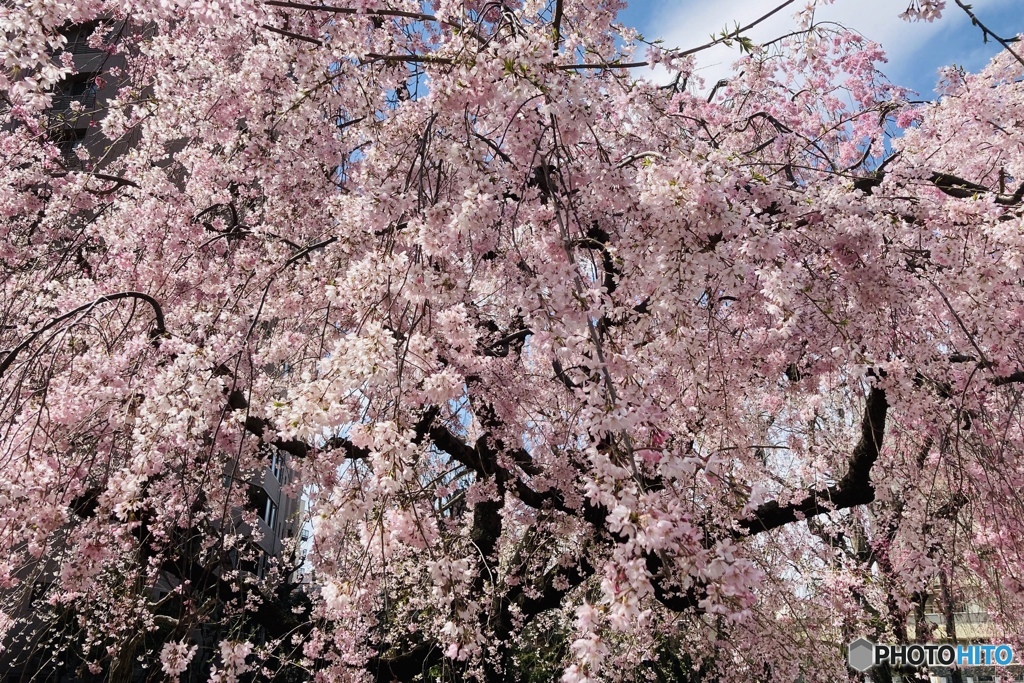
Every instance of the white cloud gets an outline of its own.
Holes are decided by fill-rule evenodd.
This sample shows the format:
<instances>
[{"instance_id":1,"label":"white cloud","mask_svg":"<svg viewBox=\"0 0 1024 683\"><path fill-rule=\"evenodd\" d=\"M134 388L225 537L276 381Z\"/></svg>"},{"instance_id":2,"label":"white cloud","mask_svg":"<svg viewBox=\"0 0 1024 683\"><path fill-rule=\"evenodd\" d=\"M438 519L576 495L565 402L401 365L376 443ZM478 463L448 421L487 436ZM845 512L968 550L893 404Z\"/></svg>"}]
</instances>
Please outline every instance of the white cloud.
<instances>
[{"instance_id":1,"label":"white cloud","mask_svg":"<svg viewBox=\"0 0 1024 683\"><path fill-rule=\"evenodd\" d=\"M835 0L834 4L816 9L816 20L836 22L861 33L886 48L890 62L885 70L895 81L903 83L908 79L933 81L934 67L929 68L930 73L923 76L917 66L921 54L939 52L950 43L949 38L962 30L976 31L964 13L949 0L943 18L933 23L902 21L898 15L905 10L908 0ZM687 49L707 43L712 35L739 24L744 25L765 14L779 4L774 0L662 0L649 14L641 29L647 39L663 38L665 47ZM729 74L731 65L740 56L735 43L732 48L717 46L698 54L699 73L710 85ZM805 7L805 1L797 1L745 34L756 41L768 40L796 29L795 13ZM974 11L980 16L1015 3L1020 0L973 0ZM953 54L941 59L941 63L968 62L964 55ZM981 35L978 31L973 37L981 45ZM977 45L971 47L977 60Z\"/></svg>"}]
</instances>

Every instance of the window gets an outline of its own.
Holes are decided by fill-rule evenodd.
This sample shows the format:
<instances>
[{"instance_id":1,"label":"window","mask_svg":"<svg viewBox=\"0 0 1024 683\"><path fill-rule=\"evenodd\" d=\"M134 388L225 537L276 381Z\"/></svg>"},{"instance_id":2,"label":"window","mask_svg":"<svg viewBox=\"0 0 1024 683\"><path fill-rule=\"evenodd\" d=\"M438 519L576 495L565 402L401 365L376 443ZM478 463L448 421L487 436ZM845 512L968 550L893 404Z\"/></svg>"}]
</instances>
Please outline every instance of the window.
<instances>
[{"instance_id":1,"label":"window","mask_svg":"<svg viewBox=\"0 0 1024 683\"><path fill-rule=\"evenodd\" d=\"M61 112L69 110L73 102L78 102L86 109L90 109L95 106L98 89L96 78L97 73L79 73L66 78L58 84L53 94L51 111Z\"/></svg>"},{"instance_id":2,"label":"window","mask_svg":"<svg viewBox=\"0 0 1024 683\"><path fill-rule=\"evenodd\" d=\"M272 530L276 530L277 515L278 509L277 505L268 496L266 502L263 513L262 519Z\"/></svg>"},{"instance_id":3,"label":"window","mask_svg":"<svg viewBox=\"0 0 1024 683\"><path fill-rule=\"evenodd\" d=\"M75 151L83 144L87 129L80 129L64 128L55 131L51 131L50 135L53 142L59 149L64 160L65 165L72 168L77 168L81 166L81 162Z\"/></svg>"},{"instance_id":4,"label":"window","mask_svg":"<svg viewBox=\"0 0 1024 683\"><path fill-rule=\"evenodd\" d=\"M97 22L87 22L89 23L74 24L61 31L67 39L65 50L73 54L90 54L102 52L102 48L96 48L89 46L88 42L98 25Z\"/></svg>"},{"instance_id":5,"label":"window","mask_svg":"<svg viewBox=\"0 0 1024 683\"><path fill-rule=\"evenodd\" d=\"M272 474L279 483L283 483L283 460L279 452L275 451L272 455L270 469Z\"/></svg>"},{"instance_id":6,"label":"window","mask_svg":"<svg viewBox=\"0 0 1024 683\"><path fill-rule=\"evenodd\" d=\"M261 579L265 578L269 564L266 552L261 549L260 548L257 563L256 572L257 576Z\"/></svg>"}]
</instances>

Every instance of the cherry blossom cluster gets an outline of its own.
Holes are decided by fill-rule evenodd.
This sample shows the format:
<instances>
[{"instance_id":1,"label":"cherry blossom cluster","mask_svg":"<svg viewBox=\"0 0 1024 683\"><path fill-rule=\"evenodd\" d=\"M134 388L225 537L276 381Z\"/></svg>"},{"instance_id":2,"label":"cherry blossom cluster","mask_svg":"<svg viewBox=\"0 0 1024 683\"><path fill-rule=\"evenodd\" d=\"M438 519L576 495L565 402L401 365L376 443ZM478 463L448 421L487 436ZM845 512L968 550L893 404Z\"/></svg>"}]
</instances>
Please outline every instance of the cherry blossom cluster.
<instances>
[{"instance_id":1,"label":"cherry blossom cluster","mask_svg":"<svg viewBox=\"0 0 1024 683\"><path fill-rule=\"evenodd\" d=\"M904 12L899 15L902 19L909 21L916 21L923 20L928 22L932 22L940 18L945 7L945 2L941 0L911 0L910 4Z\"/></svg>"}]
</instances>

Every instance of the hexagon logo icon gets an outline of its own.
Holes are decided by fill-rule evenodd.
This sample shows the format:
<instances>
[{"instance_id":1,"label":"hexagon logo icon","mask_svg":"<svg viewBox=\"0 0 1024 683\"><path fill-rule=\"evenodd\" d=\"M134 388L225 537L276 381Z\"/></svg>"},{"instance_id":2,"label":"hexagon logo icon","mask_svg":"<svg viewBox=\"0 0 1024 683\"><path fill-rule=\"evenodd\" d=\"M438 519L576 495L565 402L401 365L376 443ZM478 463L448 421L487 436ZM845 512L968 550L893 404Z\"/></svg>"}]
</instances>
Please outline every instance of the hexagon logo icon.
<instances>
[{"instance_id":1,"label":"hexagon logo icon","mask_svg":"<svg viewBox=\"0 0 1024 683\"><path fill-rule=\"evenodd\" d=\"M874 665L874 643L864 638L858 638L850 643L848 647L848 660L849 666L857 671L862 672L870 668Z\"/></svg>"}]
</instances>

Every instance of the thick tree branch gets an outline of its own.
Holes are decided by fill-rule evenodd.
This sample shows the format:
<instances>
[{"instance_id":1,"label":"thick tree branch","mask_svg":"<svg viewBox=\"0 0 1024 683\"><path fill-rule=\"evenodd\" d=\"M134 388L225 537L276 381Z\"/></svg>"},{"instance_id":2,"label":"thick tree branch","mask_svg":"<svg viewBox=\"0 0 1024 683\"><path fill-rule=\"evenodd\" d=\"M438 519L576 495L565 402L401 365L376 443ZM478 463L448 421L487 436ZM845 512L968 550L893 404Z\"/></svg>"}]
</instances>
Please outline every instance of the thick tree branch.
<instances>
[{"instance_id":1,"label":"thick tree branch","mask_svg":"<svg viewBox=\"0 0 1024 683\"><path fill-rule=\"evenodd\" d=\"M1021 184L1013 194L995 193L987 187L948 173L933 172L928 179L934 186L945 194L954 198L967 199L983 194L994 193L995 197L993 201L1002 206L1016 206L1024 202L1024 183ZM853 187L869 195L880 185L885 175L883 166L897 155L893 155L871 174L853 179Z\"/></svg>"},{"instance_id":2,"label":"thick tree branch","mask_svg":"<svg viewBox=\"0 0 1024 683\"><path fill-rule=\"evenodd\" d=\"M438 23L444 23L457 28L462 28L458 25L440 21L436 16L423 13L388 9L364 9L323 5L316 5L278 0L265 0L264 5L293 9L338 14L357 15L373 17L409 18L418 21L426 21Z\"/></svg>"},{"instance_id":3,"label":"thick tree branch","mask_svg":"<svg viewBox=\"0 0 1024 683\"><path fill-rule=\"evenodd\" d=\"M526 597L522 590L517 593L515 600L524 615L535 616L560 607L565 596L573 589L594 575L595 569L585 558L581 558L579 564L569 567L558 566L545 573L538 585L534 586L538 594L534 597Z\"/></svg>"},{"instance_id":4,"label":"thick tree branch","mask_svg":"<svg viewBox=\"0 0 1024 683\"><path fill-rule=\"evenodd\" d=\"M883 390L874 386L869 393L861 426L861 437L850 459L847 473L836 485L810 492L802 499L795 503L783 505L776 501L771 501L762 505L749 517L738 522L739 536L750 535L772 530L801 519L829 511L847 508L870 503L874 500L875 492L870 479L871 470L878 457L883 441L888 404Z\"/></svg>"},{"instance_id":5,"label":"thick tree branch","mask_svg":"<svg viewBox=\"0 0 1024 683\"><path fill-rule=\"evenodd\" d=\"M486 477L493 473L476 450L464 442L443 426L431 426L428 433L434 446L441 450L472 471L479 477Z\"/></svg>"},{"instance_id":6,"label":"thick tree branch","mask_svg":"<svg viewBox=\"0 0 1024 683\"><path fill-rule=\"evenodd\" d=\"M325 442L323 449L340 449L346 451L347 457L351 459L366 459L370 453L368 449L356 446L348 440L341 437L333 437ZM305 442L297 439L276 439L267 443L297 458L305 458L312 448ZM263 439L266 432L275 430L269 421L249 414L244 420L244 429L258 438ZM239 411L248 409L249 404L243 393L237 389L228 396L228 406L231 410Z\"/></svg>"},{"instance_id":7,"label":"thick tree branch","mask_svg":"<svg viewBox=\"0 0 1024 683\"><path fill-rule=\"evenodd\" d=\"M388 655L380 655L369 660L364 668L373 676L376 683L392 683L396 681L412 681L415 677L425 674L429 669L442 660L443 656L439 645L431 642L419 644L398 654Z\"/></svg>"},{"instance_id":8,"label":"thick tree branch","mask_svg":"<svg viewBox=\"0 0 1024 683\"><path fill-rule=\"evenodd\" d=\"M318 46L323 46L323 41L312 37L277 28L267 24L263 24L262 27L270 31L286 37L309 43Z\"/></svg>"},{"instance_id":9,"label":"thick tree branch","mask_svg":"<svg viewBox=\"0 0 1024 683\"><path fill-rule=\"evenodd\" d=\"M494 357L506 357L513 346L521 347L526 338L532 334L532 330L528 329L522 329L515 332L511 333L489 345L484 351L484 355Z\"/></svg>"},{"instance_id":10,"label":"thick tree branch","mask_svg":"<svg viewBox=\"0 0 1024 683\"><path fill-rule=\"evenodd\" d=\"M995 386L1001 386L1016 383L1024 383L1024 371L1017 371L1007 376L999 377L993 379L992 382Z\"/></svg>"},{"instance_id":11,"label":"thick tree branch","mask_svg":"<svg viewBox=\"0 0 1024 683\"><path fill-rule=\"evenodd\" d=\"M554 45L554 52L557 53L560 47L562 37L561 34L561 25L563 17L564 5L563 0L555 0L555 6L553 15L552 26Z\"/></svg>"}]
</instances>

